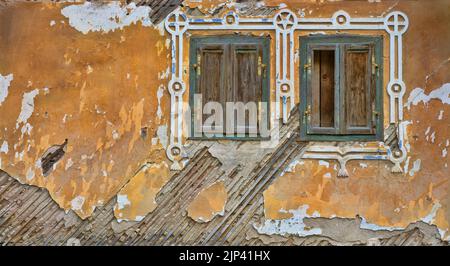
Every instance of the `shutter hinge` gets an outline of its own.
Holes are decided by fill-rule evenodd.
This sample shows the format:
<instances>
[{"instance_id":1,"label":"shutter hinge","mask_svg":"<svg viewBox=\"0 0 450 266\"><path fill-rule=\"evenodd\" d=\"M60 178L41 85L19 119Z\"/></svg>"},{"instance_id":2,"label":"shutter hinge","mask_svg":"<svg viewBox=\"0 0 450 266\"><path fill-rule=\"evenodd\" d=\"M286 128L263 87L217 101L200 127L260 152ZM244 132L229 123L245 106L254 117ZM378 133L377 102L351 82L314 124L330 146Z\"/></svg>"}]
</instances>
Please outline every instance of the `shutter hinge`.
<instances>
[{"instance_id":1,"label":"shutter hinge","mask_svg":"<svg viewBox=\"0 0 450 266\"><path fill-rule=\"evenodd\" d=\"M311 68L312 64L311 66L311 58L308 58L308 63L304 65L304 69L306 70Z\"/></svg>"},{"instance_id":2,"label":"shutter hinge","mask_svg":"<svg viewBox=\"0 0 450 266\"><path fill-rule=\"evenodd\" d=\"M379 112L374 110L373 112L372 110L373 118L372 123L373 123L372 127L375 129L376 129L377 121L379 117Z\"/></svg>"},{"instance_id":3,"label":"shutter hinge","mask_svg":"<svg viewBox=\"0 0 450 266\"><path fill-rule=\"evenodd\" d=\"M200 76L201 74L201 56L200 54L201 53L197 54L197 64L193 64L193 66L197 74L197 76Z\"/></svg>"},{"instance_id":4,"label":"shutter hinge","mask_svg":"<svg viewBox=\"0 0 450 266\"><path fill-rule=\"evenodd\" d=\"M257 72L258 76L262 76L261 75L263 72L263 77L266 77L266 64L264 64L263 65L262 60L260 55L258 58L258 68Z\"/></svg>"},{"instance_id":5,"label":"shutter hinge","mask_svg":"<svg viewBox=\"0 0 450 266\"><path fill-rule=\"evenodd\" d=\"M306 110L304 112L304 117L303 121L305 124L308 119L308 123L310 121L311 109L311 105L308 105Z\"/></svg>"},{"instance_id":6,"label":"shutter hinge","mask_svg":"<svg viewBox=\"0 0 450 266\"><path fill-rule=\"evenodd\" d=\"M374 75L378 73L378 64L376 64L375 57L373 53L372 55L372 74Z\"/></svg>"}]
</instances>

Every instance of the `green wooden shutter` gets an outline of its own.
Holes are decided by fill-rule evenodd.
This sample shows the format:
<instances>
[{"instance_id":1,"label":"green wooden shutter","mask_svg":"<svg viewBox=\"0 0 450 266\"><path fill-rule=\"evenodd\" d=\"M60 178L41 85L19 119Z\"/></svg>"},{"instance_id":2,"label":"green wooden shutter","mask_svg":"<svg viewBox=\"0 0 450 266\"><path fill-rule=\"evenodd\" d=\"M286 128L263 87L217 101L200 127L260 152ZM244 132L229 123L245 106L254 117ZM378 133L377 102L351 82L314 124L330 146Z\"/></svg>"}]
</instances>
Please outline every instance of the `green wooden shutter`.
<instances>
[{"instance_id":1,"label":"green wooden shutter","mask_svg":"<svg viewBox=\"0 0 450 266\"><path fill-rule=\"evenodd\" d=\"M383 93L382 67L383 61L383 38L379 36L337 35L322 35L318 36L300 36L300 104L301 120L300 137L304 140L329 141L340 141L383 140L383 103L382 99ZM334 66L330 63L334 53ZM334 71L335 75L330 79L330 73ZM332 108L334 106L334 116L331 116ZM332 86L334 77L334 88ZM330 96L334 94L334 99Z\"/></svg>"},{"instance_id":2,"label":"green wooden shutter","mask_svg":"<svg viewBox=\"0 0 450 266\"><path fill-rule=\"evenodd\" d=\"M343 99L341 113L342 121L341 134L374 134L373 119L372 113L375 107L375 89L372 76L372 69L371 64L373 52L373 46L368 44L361 45L355 44L347 44L342 46L343 60L343 66L341 70L341 99Z\"/></svg>"},{"instance_id":3,"label":"green wooden shutter","mask_svg":"<svg viewBox=\"0 0 450 266\"><path fill-rule=\"evenodd\" d=\"M228 60L228 52L227 45L223 44L202 44L197 51L197 60L198 68L197 72L198 86L197 92L202 95L202 107L209 102L217 102L222 104L223 108L225 107L226 97L225 92L227 88L227 79L229 75L226 66L229 65ZM215 126L214 132L224 132L224 127ZM203 122L212 114L203 114L202 121ZM203 127L203 132L212 132L211 129Z\"/></svg>"},{"instance_id":4,"label":"green wooden shutter","mask_svg":"<svg viewBox=\"0 0 450 266\"><path fill-rule=\"evenodd\" d=\"M190 139L205 138L205 127L198 129L195 121L204 121L210 116L204 114L199 118L198 111L194 107L195 94L201 93L203 106L209 101L216 101L223 105L224 116L226 116L226 102L241 102L245 103L252 102L264 102L269 103L270 61L270 38L266 36L262 37L235 35L223 35L219 36L197 36L191 37L190 46L190 67L189 88L192 124ZM237 135L225 135L226 127L223 127L221 132L212 138L219 139L260 139L261 135ZM262 114L257 103L258 119L256 129L257 131L262 115L267 119L271 113L269 108ZM249 126L244 123L243 128L249 131Z\"/></svg>"},{"instance_id":5,"label":"green wooden shutter","mask_svg":"<svg viewBox=\"0 0 450 266\"><path fill-rule=\"evenodd\" d=\"M262 44L231 44L231 50L232 60L231 58L233 72L232 79L232 87L228 93L227 100L231 102L241 102L244 104L251 102L256 103L258 108L258 103L262 101L262 84L263 76L265 76L265 70L262 66ZM235 120L235 129L237 133L238 128L243 128L246 134L251 131L256 134L258 130L257 120L253 125L249 125L249 111L246 111L245 118L245 124L240 125L238 120ZM257 108L255 112L259 112Z\"/></svg>"}]
</instances>

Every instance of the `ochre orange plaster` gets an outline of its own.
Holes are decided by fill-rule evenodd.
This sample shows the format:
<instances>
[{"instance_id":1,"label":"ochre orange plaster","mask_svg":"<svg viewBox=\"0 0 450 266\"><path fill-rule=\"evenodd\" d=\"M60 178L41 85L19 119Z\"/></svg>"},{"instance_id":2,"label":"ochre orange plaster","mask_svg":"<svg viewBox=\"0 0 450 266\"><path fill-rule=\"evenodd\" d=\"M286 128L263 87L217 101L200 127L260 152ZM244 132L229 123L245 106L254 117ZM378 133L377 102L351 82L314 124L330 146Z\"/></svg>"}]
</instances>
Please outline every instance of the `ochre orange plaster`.
<instances>
[{"instance_id":1,"label":"ochre orange plaster","mask_svg":"<svg viewBox=\"0 0 450 266\"><path fill-rule=\"evenodd\" d=\"M187 209L188 215L190 217L194 220L198 222L208 222L212 220L216 215L223 215L228 195L223 181L219 181L201 191L193 201L189 205Z\"/></svg>"},{"instance_id":2,"label":"ochre orange plaster","mask_svg":"<svg viewBox=\"0 0 450 266\"><path fill-rule=\"evenodd\" d=\"M9 88L9 94L0 107L0 140L8 143L9 153L0 153L2 169L21 182L47 188L55 201L64 209L73 209L83 218L90 216L96 206L103 204L114 196L152 154L151 160L158 163L166 160L164 148L159 141L152 145L158 127L168 125L169 96L166 88L167 78L160 75L169 67L167 35L162 36L157 27L142 27L139 22L107 34L100 32L81 33L69 25L68 19L61 15L61 9L69 4L17 3L8 4L0 8L0 74L5 75L12 73L14 77ZM61 144L67 137L68 141L67 151L49 176L44 177L40 168L35 165L46 149L55 144ZM34 98L34 110L27 122L32 126L30 134L22 134L23 122L16 126L24 94L37 89L39 93ZM162 117L156 116L158 107L157 92L162 84L164 91L161 99Z\"/></svg>"},{"instance_id":3,"label":"ochre orange plaster","mask_svg":"<svg viewBox=\"0 0 450 266\"><path fill-rule=\"evenodd\" d=\"M157 194L170 178L169 165L164 162L159 164L153 164L145 165L140 169L136 175L132 177L130 181L121 189L117 195L117 202L114 208L114 214L117 219L131 221L140 221L146 215L151 212L156 208L157 204L155 200Z\"/></svg>"}]
</instances>

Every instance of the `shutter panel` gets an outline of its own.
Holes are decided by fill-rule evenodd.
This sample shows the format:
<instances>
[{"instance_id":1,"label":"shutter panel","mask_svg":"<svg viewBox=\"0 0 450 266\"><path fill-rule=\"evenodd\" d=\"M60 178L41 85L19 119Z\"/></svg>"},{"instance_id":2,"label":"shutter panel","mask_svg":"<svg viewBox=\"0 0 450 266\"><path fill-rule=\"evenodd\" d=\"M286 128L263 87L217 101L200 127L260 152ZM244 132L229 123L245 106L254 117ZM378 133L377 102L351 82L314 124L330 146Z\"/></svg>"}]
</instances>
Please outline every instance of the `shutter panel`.
<instances>
[{"instance_id":1,"label":"shutter panel","mask_svg":"<svg viewBox=\"0 0 450 266\"><path fill-rule=\"evenodd\" d=\"M233 44L231 47L233 76L232 74L232 87L230 91L227 91L227 101L238 103L237 102L251 105L255 104L256 109L252 109L257 113L250 114L250 110L246 109L245 116L245 121L242 125L242 120L240 123L239 119L235 119L235 132L255 133L256 135L258 128L258 108L259 104L262 100L262 79L265 74L265 70L262 64L262 46L259 44ZM250 116L257 119L250 124Z\"/></svg>"},{"instance_id":2,"label":"shutter panel","mask_svg":"<svg viewBox=\"0 0 450 266\"><path fill-rule=\"evenodd\" d=\"M225 107L225 102L226 98L224 93L226 84L226 78L227 74L225 70L226 62L226 55L227 53L225 44L206 44L199 47L198 53L201 57L197 57L197 62L200 58L200 75L198 75L198 88L197 92L202 95L202 108L207 103L212 101L221 103ZM205 121L212 114L203 114L202 121L203 125ZM224 132L224 127L215 127L214 132ZM203 127L203 132L212 132L211 128Z\"/></svg>"},{"instance_id":3,"label":"shutter panel","mask_svg":"<svg viewBox=\"0 0 450 266\"><path fill-rule=\"evenodd\" d=\"M372 76L371 60L372 60L373 47L369 45L344 45L344 71L340 71L343 81L342 97L344 101L344 110L343 115L344 123L342 129L344 134L374 134L373 120L372 113L375 102L375 87Z\"/></svg>"}]
</instances>

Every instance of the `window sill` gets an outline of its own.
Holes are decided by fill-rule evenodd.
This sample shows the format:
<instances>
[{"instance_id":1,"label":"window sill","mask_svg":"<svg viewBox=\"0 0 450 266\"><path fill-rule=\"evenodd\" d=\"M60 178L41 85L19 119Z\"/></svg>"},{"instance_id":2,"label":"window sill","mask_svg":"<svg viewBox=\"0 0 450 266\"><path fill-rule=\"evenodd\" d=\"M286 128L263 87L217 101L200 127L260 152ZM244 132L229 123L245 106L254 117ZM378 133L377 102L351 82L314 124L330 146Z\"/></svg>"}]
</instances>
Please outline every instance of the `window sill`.
<instances>
[{"instance_id":1,"label":"window sill","mask_svg":"<svg viewBox=\"0 0 450 266\"><path fill-rule=\"evenodd\" d=\"M223 140L242 141L268 141L272 138L268 137L263 137L259 136L253 137L247 137L231 136L213 137L209 137L203 136L201 137L188 137L187 140L198 141L214 141Z\"/></svg>"},{"instance_id":2,"label":"window sill","mask_svg":"<svg viewBox=\"0 0 450 266\"><path fill-rule=\"evenodd\" d=\"M299 142L300 141L313 141L334 142L366 142L383 141L383 136L381 135L348 135L315 135L311 134L303 135L303 134L298 137Z\"/></svg>"}]
</instances>

